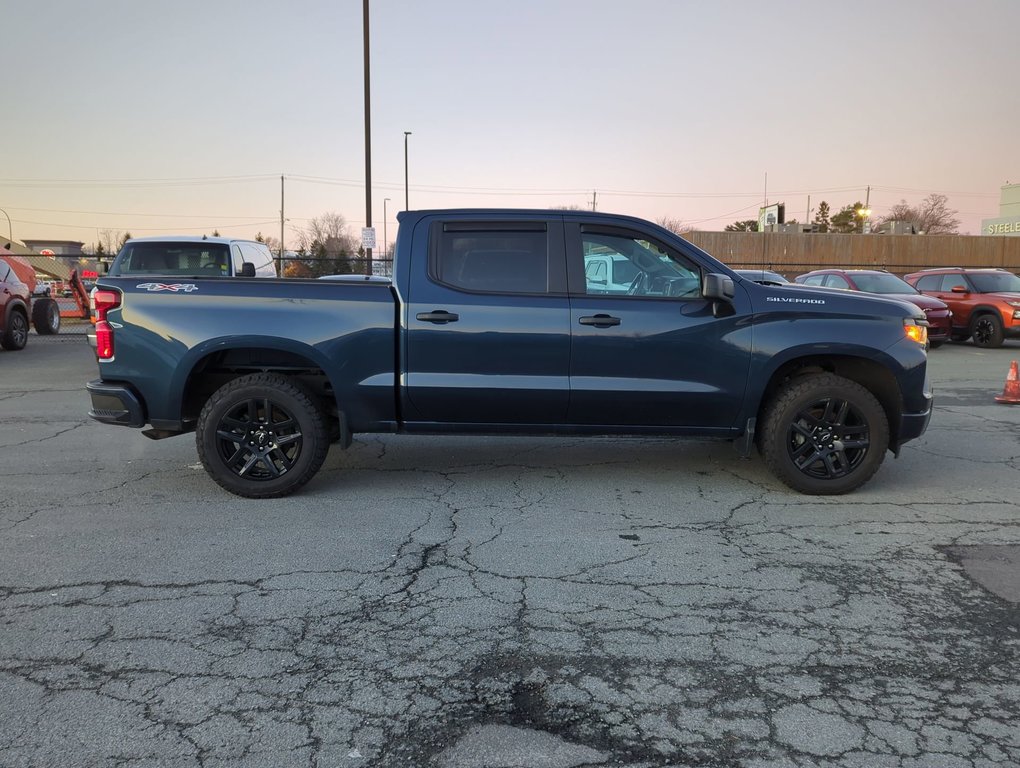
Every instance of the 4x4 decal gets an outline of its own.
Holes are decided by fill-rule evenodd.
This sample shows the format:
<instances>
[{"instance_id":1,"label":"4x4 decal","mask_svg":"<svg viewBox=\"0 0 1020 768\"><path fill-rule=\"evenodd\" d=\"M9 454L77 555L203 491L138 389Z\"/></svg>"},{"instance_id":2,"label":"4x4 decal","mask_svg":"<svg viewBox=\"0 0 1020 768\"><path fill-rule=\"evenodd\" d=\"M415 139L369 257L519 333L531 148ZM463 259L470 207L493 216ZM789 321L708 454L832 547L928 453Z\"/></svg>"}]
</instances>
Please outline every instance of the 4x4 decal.
<instances>
[{"instance_id":1,"label":"4x4 decal","mask_svg":"<svg viewBox=\"0 0 1020 768\"><path fill-rule=\"evenodd\" d=\"M161 292L165 291L174 293L181 292L189 293L198 290L198 286L194 284L175 284L153 283L144 283L136 285L136 288L147 290L149 292Z\"/></svg>"}]
</instances>

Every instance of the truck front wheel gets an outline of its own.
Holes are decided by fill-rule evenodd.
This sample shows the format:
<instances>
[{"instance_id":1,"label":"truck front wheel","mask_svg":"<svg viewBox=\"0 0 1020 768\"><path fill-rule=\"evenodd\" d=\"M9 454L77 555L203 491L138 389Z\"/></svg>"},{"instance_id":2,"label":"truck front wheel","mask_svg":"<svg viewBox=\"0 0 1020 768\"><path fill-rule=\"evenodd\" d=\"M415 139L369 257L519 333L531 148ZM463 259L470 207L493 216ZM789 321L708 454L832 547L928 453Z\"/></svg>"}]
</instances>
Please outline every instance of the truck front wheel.
<instances>
[{"instance_id":1,"label":"truck front wheel","mask_svg":"<svg viewBox=\"0 0 1020 768\"><path fill-rule=\"evenodd\" d=\"M321 466L328 451L329 439L323 416L312 395L300 384L282 375L270 373L257 373L234 379L216 391L203 407L197 423L196 442L199 456L207 472L221 487L237 495L252 498L284 497L300 488L311 479Z\"/></svg>"},{"instance_id":2,"label":"truck front wheel","mask_svg":"<svg viewBox=\"0 0 1020 768\"><path fill-rule=\"evenodd\" d=\"M860 384L833 374L825 373L792 380L781 388L765 411L759 446L766 465L785 484L802 493L818 495L838 495L854 490L871 478L881 465L889 443L889 427L885 412L876 398Z\"/></svg>"}]
</instances>

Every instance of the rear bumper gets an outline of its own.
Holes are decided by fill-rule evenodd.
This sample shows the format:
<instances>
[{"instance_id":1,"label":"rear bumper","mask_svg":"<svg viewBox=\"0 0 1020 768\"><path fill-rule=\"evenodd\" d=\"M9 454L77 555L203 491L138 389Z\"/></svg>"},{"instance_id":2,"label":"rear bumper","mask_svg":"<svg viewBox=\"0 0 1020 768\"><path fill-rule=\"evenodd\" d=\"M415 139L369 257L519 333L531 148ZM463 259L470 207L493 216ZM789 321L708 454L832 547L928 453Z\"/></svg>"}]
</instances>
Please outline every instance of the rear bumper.
<instances>
[{"instance_id":1,"label":"rear bumper","mask_svg":"<svg viewBox=\"0 0 1020 768\"><path fill-rule=\"evenodd\" d=\"M91 398L92 407L87 415L101 423L140 428L146 425L144 407L140 398L128 385L94 380L87 383L86 388Z\"/></svg>"}]
</instances>

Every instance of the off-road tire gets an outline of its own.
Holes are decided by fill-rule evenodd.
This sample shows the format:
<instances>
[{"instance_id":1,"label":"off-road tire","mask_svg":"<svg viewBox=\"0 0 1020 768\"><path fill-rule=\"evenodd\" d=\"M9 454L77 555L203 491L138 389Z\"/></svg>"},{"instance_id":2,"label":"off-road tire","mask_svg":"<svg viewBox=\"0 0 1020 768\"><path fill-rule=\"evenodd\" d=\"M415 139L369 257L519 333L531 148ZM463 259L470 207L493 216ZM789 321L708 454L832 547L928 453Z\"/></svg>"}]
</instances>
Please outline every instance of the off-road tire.
<instances>
[{"instance_id":1,"label":"off-road tire","mask_svg":"<svg viewBox=\"0 0 1020 768\"><path fill-rule=\"evenodd\" d=\"M227 491L247 498L273 498L288 495L305 485L321 467L329 449L329 435L325 420L314 396L299 383L283 375L271 373L256 373L232 380L215 392L202 409L197 423L196 444L200 460L211 478Z\"/></svg>"},{"instance_id":2,"label":"off-road tire","mask_svg":"<svg viewBox=\"0 0 1020 768\"><path fill-rule=\"evenodd\" d=\"M0 345L4 350L13 351L21 350L26 346L29 329L27 315L19 308L14 308L8 316L6 327L0 335Z\"/></svg>"},{"instance_id":3,"label":"off-road tire","mask_svg":"<svg viewBox=\"0 0 1020 768\"><path fill-rule=\"evenodd\" d=\"M33 300L32 313L32 323L38 335L54 335L59 333L61 322L59 306L55 300L48 298Z\"/></svg>"},{"instance_id":4,"label":"off-road tire","mask_svg":"<svg viewBox=\"0 0 1020 768\"><path fill-rule=\"evenodd\" d=\"M862 385L831 373L798 377L782 386L765 410L759 442L759 448L766 466L783 482L791 488L802 493L816 495L837 495L847 493L861 486L873 476L881 464L889 444L889 428L886 413L876 398Z\"/></svg>"}]
</instances>

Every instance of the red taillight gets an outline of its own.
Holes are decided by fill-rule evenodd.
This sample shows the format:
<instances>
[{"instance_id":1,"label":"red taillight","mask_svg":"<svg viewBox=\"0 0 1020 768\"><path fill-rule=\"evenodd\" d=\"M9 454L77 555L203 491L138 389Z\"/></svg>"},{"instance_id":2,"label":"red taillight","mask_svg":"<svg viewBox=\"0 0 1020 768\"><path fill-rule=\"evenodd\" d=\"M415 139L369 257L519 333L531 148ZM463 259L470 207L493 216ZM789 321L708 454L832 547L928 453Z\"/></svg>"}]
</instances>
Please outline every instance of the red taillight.
<instances>
[{"instance_id":1,"label":"red taillight","mask_svg":"<svg viewBox=\"0 0 1020 768\"><path fill-rule=\"evenodd\" d=\"M95 291L94 298L95 307L98 321L106 320L106 313L111 309L119 307L121 302L121 294L116 291L104 289Z\"/></svg>"},{"instance_id":2,"label":"red taillight","mask_svg":"<svg viewBox=\"0 0 1020 768\"><path fill-rule=\"evenodd\" d=\"M102 360L108 360L113 358L114 352L113 329L107 321L97 321L95 328L96 338L96 353L98 358Z\"/></svg>"},{"instance_id":3,"label":"red taillight","mask_svg":"<svg viewBox=\"0 0 1020 768\"><path fill-rule=\"evenodd\" d=\"M113 329L107 320L107 313L112 309L119 307L121 303L121 294L117 291L101 289L94 292L94 301L97 319L95 324L96 340L96 355L101 360L111 360L114 356L114 346Z\"/></svg>"}]
</instances>

